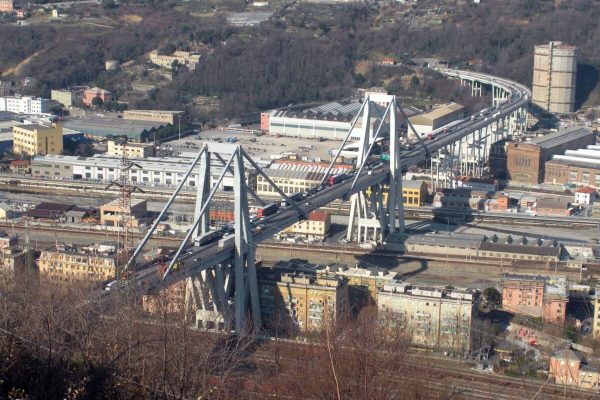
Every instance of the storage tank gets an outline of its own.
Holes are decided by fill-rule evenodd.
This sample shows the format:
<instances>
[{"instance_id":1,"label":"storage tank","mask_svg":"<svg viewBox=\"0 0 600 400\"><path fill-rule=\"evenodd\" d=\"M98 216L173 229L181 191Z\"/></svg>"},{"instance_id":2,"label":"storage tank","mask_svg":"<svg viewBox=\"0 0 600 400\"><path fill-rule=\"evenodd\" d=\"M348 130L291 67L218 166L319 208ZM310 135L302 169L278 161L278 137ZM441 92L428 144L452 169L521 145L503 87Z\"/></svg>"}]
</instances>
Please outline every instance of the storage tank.
<instances>
[{"instance_id":1,"label":"storage tank","mask_svg":"<svg viewBox=\"0 0 600 400\"><path fill-rule=\"evenodd\" d=\"M533 103L550 112L557 113L570 113L575 111L576 73L577 75L577 47L559 42L550 42L547 44L535 46L534 57L532 99Z\"/></svg>"}]
</instances>

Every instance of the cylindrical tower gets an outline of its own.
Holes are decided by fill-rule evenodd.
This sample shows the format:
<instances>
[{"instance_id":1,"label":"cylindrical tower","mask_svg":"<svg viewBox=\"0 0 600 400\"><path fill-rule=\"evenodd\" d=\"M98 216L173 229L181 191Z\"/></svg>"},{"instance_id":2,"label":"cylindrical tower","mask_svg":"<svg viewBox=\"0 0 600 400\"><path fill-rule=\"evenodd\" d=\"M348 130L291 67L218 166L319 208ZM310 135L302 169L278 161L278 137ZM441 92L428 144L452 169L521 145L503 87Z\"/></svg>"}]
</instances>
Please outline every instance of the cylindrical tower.
<instances>
[{"instance_id":1,"label":"cylindrical tower","mask_svg":"<svg viewBox=\"0 0 600 400\"><path fill-rule=\"evenodd\" d=\"M577 48L574 46L566 45L561 42L551 42L548 44L535 46L534 59L532 99L533 103L548 111L555 113L570 113L575 111L575 100L577 65Z\"/></svg>"}]
</instances>

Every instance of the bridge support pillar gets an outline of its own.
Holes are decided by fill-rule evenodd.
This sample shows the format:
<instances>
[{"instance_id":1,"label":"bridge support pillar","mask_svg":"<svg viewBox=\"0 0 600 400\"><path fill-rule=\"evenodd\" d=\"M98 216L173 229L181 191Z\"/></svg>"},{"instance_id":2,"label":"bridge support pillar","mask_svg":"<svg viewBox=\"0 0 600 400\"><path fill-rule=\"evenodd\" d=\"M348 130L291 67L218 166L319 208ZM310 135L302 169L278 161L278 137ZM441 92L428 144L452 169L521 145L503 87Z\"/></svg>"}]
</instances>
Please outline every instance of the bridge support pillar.
<instances>
[{"instance_id":1,"label":"bridge support pillar","mask_svg":"<svg viewBox=\"0 0 600 400\"><path fill-rule=\"evenodd\" d=\"M230 330L230 314L227 300L225 296L224 282L216 274L224 267L219 266L212 269L204 271L205 273L192 277L186 279L185 298L184 304L186 320L200 328L209 329Z\"/></svg>"},{"instance_id":2,"label":"bridge support pillar","mask_svg":"<svg viewBox=\"0 0 600 400\"><path fill-rule=\"evenodd\" d=\"M253 321L253 328L256 332L261 328L262 322L255 262L255 251L256 245L253 240L249 217L248 196L245 178L244 157L239 147L234 156L234 212L235 240L234 271L235 292L234 296L235 304L235 331L239 334L248 330L246 319L247 302L249 296Z\"/></svg>"},{"instance_id":3,"label":"bridge support pillar","mask_svg":"<svg viewBox=\"0 0 600 400\"><path fill-rule=\"evenodd\" d=\"M404 232L404 216L402 200L402 181L403 169L400 157L400 135L396 121L398 109L395 96L389 96L389 103L384 115L379 115L381 121L389 116L389 152L390 174L386 196L384 185L378 184L362 192L356 193L351 196L351 204L348 228L346 239L350 241L355 239L359 242L377 242L382 243L389 233ZM363 105L362 114L363 121L357 161L357 165L363 165L370 155L379 135L382 125L374 131L369 122L371 118L378 110L378 105L367 99Z\"/></svg>"},{"instance_id":4,"label":"bridge support pillar","mask_svg":"<svg viewBox=\"0 0 600 400\"><path fill-rule=\"evenodd\" d=\"M211 153L206 149L201 156L200 160L199 183L197 188L197 192L194 216L194 220L200 218L200 222L198 226L194 231L192 235L192 240L199 236L208 232L210 228L210 203L208 200L211 190ZM200 214L205 203L207 204L204 213Z\"/></svg>"},{"instance_id":5,"label":"bridge support pillar","mask_svg":"<svg viewBox=\"0 0 600 400\"><path fill-rule=\"evenodd\" d=\"M475 97L481 97L483 93L483 86L480 82L476 81L472 81L472 96Z\"/></svg>"}]
</instances>

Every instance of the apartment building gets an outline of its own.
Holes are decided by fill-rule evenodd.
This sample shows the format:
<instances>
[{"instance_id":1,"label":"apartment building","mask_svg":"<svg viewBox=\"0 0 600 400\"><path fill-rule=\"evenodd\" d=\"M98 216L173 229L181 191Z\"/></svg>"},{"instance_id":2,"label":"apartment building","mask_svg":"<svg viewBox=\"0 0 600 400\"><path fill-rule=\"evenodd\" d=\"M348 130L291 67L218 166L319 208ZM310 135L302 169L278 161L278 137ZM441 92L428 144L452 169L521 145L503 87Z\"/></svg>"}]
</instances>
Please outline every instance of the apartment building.
<instances>
[{"instance_id":1,"label":"apartment building","mask_svg":"<svg viewBox=\"0 0 600 400\"><path fill-rule=\"evenodd\" d=\"M338 276L338 278L342 278L347 282L350 308L352 311L359 311L362 307L370 305L377 305L378 293L383 290L385 283L393 279L396 274L382 268L374 267L361 267L358 265L351 267L336 264L316 267L317 274Z\"/></svg>"},{"instance_id":2,"label":"apartment building","mask_svg":"<svg viewBox=\"0 0 600 400\"><path fill-rule=\"evenodd\" d=\"M95 245L84 247L80 247L64 244L59 244L42 251L38 260L38 266L41 273L47 276L51 280L59 282L73 282L80 281L93 283L106 281L115 277L117 272L117 254L115 246L101 245Z\"/></svg>"},{"instance_id":3,"label":"apartment building","mask_svg":"<svg viewBox=\"0 0 600 400\"><path fill-rule=\"evenodd\" d=\"M269 330L280 333L295 334L321 330L325 324L333 324L345 314L348 302L348 286L343 279L327 276L318 276L313 272L286 271L285 269L275 267L271 268L264 267L258 270L258 275L261 309L264 324Z\"/></svg>"},{"instance_id":4,"label":"apartment building","mask_svg":"<svg viewBox=\"0 0 600 400\"><path fill-rule=\"evenodd\" d=\"M53 154L60 154L63 150L63 131L62 127L57 125L47 126L36 124L22 125L13 127L13 152L16 154L26 154L30 156Z\"/></svg>"},{"instance_id":5,"label":"apartment building","mask_svg":"<svg viewBox=\"0 0 600 400\"><path fill-rule=\"evenodd\" d=\"M52 89L51 92L51 99L58 102L65 107L72 107L76 99L75 93L68 89Z\"/></svg>"},{"instance_id":6,"label":"apartment building","mask_svg":"<svg viewBox=\"0 0 600 400\"><path fill-rule=\"evenodd\" d=\"M571 349L566 347L555 350L550 357L549 368L549 374L556 384L567 386L578 387L582 389L594 390L598 391L600 388L600 366L597 362L593 364L586 362L585 357L582 353L577 353Z\"/></svg>"},{"instance_id":7,"label":"apartment building","mask_svg":"<svg viewBox=\"0 0 600 400\"><path fill-rule=\"evenodd\" d=\"M83 97L82 101L87 107L91 107L95 98L99 99L104 103L108 102L113 100L113 96L111 92L107 90L97 87L92 88L88 89L83 92Z\"/></svg>"},{"instance_id":8,"label":"apartment building","mask_svg":"<svg viewBox=\"0 0 600 400\"><path fill-rule=\"evenodd\" d=\"M544 322L559 325L563 325L566 318L566 309L568 301L568 296L567 283L565 278L556 278L550 279L543 276L504 273L502 279L502 306L507 311L533 318L541 317Z\"/></svg>"},{"instance_id":9,"label":"apartment building","mask_svg":"<svg viewBox=\"0 0 600 400\"><path fill-rule=\"evenodd\" d=\"M409 285L395 280L389 280L378 294L378 317L381 323L392 332L396 332L409 335L413 344L420 347L452 351L460 354L464 354L472 350L471 328L473 321L476 317L480 297L478 292L471 290L458 290Z\"/></svg>"},{"instance_id":10,"label":"apartment building","mask_svg":"<svg viewBox=\"0 0 600 400\"><path fill-rule=\"evenodd\" d=\"M12 86L12 81L8 80L0 80L0 97L5 97L10 95L10 93ZM0 4L1 6L1 2Z\"/></svg>"},{"instance_id":11,"label":"apartment building","mask_svg":"<svg viewBox=\"0 0 600 400\"><path fill-rule=\"evenodd\" d=\"M106 154L109 156L122 157L124 152L125 152L128 158L146 158L154 155L155 151L154 143L141 143L129 142L125 143L112 140L108 140L107 143L107 150Z\"/></svg>"},{"instance_id":12,"label":"apartment building","mask_svg":"<svg viewBox=\"0 0 600 400\"><path fill-rule=\"evenodd\" d=\"M158 66L169 70L173 70L174 65L178 64L178 65L187 67L188 69L193 71L199 63L201 56L199 53L190 52L179 50L176 51L170 55L163 55L159 54L158 50L154 50L149 53L149 58L150 62Z\"/></svg>"},{"instance_id":13,"label":"apartment building","mask_svg":"<svg viewBox=\"0 0 600 400\"><path fill-rule=\"evenodd\" d=\"M13 0L0 0L0 13L11 13L14 11L14 7Z\"/></svg>"},{"instance_id":14,"label":"apartment building","mask_svg":"<svg viewBox=\"0 0 600 400\"><path fill-rule=\"evenodd\" d=\"M320 211L314 211L309 214L308 219L298 222L284 229L284 233L303 236L310 240L324 240L329 230L331 223L331 217L328 213Z\"/></svg>"},{"instance_id":15,"label":"apartment building","mask_svg":"<svg viewBox=\"0 0 600 400\"><path fill-rule=\"evenodd\" d=\"M13 276L20 271L24 271L27 264L27 255L29 254L18 246L18 237L9 235L5 231L0 231L0 275L5 274L9 276Z\"/></svg>"},{"instance_id":16,"label":"apartment building","mask_svg":"<svg viewBox=\"0 0 600 400\"><path fill-rule=\"evenodd\" d=\"M25 96L6 96L4 97L0 97L0 111L5 111L22 114L45 114L50 112L50 100Z\"/></svg>"}]
</instances>

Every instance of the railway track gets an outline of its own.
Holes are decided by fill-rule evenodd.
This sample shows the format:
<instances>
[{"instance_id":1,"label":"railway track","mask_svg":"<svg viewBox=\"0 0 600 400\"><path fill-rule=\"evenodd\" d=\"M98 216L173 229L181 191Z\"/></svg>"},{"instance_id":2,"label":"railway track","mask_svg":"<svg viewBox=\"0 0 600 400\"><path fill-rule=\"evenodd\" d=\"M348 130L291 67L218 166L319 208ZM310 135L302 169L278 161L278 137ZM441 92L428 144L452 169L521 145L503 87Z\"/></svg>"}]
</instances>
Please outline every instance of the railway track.
<instances>
[{"instance_id":1,"label":"railway track","mask_svg":"<svg viewBox=\"0 0 600 400\"><path fill-rule=\"evenodd\" d=\"M449 219L465 222L475 221L491 223L531 226L566 227L595 227L600 225L600 219L583 217L547 217L543 218L532 216L492 213L486 213L460 209L452 210L442 210L427 206L418 208L405 208L405 218L416 220L430 220L437 217L445 221ZM0 175L0 190L25 193L29 192L55 194L60 192L82 194L89 196L99 196L106 197L108 192L118 196L118 189L106 189L107 184L103 182L96 182L61 180L50 180L20 176ZM144 193L135 193L135 197L150 199L167 199L171 194L174 188L166 187L148 187L144 186ZM349 215L349 203L336 200L320 209L336 215ZM195 201L196 190L188 189L183 189L180 194L180 201L191 203ZM223 191L215 194L214 201L219 202L233 202L233 192ZM270 197L262 195L266 201L279 201L279 197ZM255 204L252 198L250 204Z\"/></svg>"},{"instance_id":2,"label":"railway track","mask_svg":"<svg viewBox=\"0 0 600 400\"><path fill-rule=\"evenodd\" d=\"M427 356L426 354L410 354L403 363L411 369L390 373L386 379L401 386L403 381L416 381L435 391L445 394L444 398L511 400L533 399L542 400L557 400L567 398L573 400L590 400L600 398L600 393L588 390L556 384L549 381L536 380L526 377L520 378L505 376L487 372L478 372L467 369L463 366L443 366L440 361L448 363L448 359ZM259 363L273 363L273 358L268 356L263 350L259 350L251 357ZM294 358L285 358L294 363L308 362L302 359Z\"/></svg>"}]
</instances>

